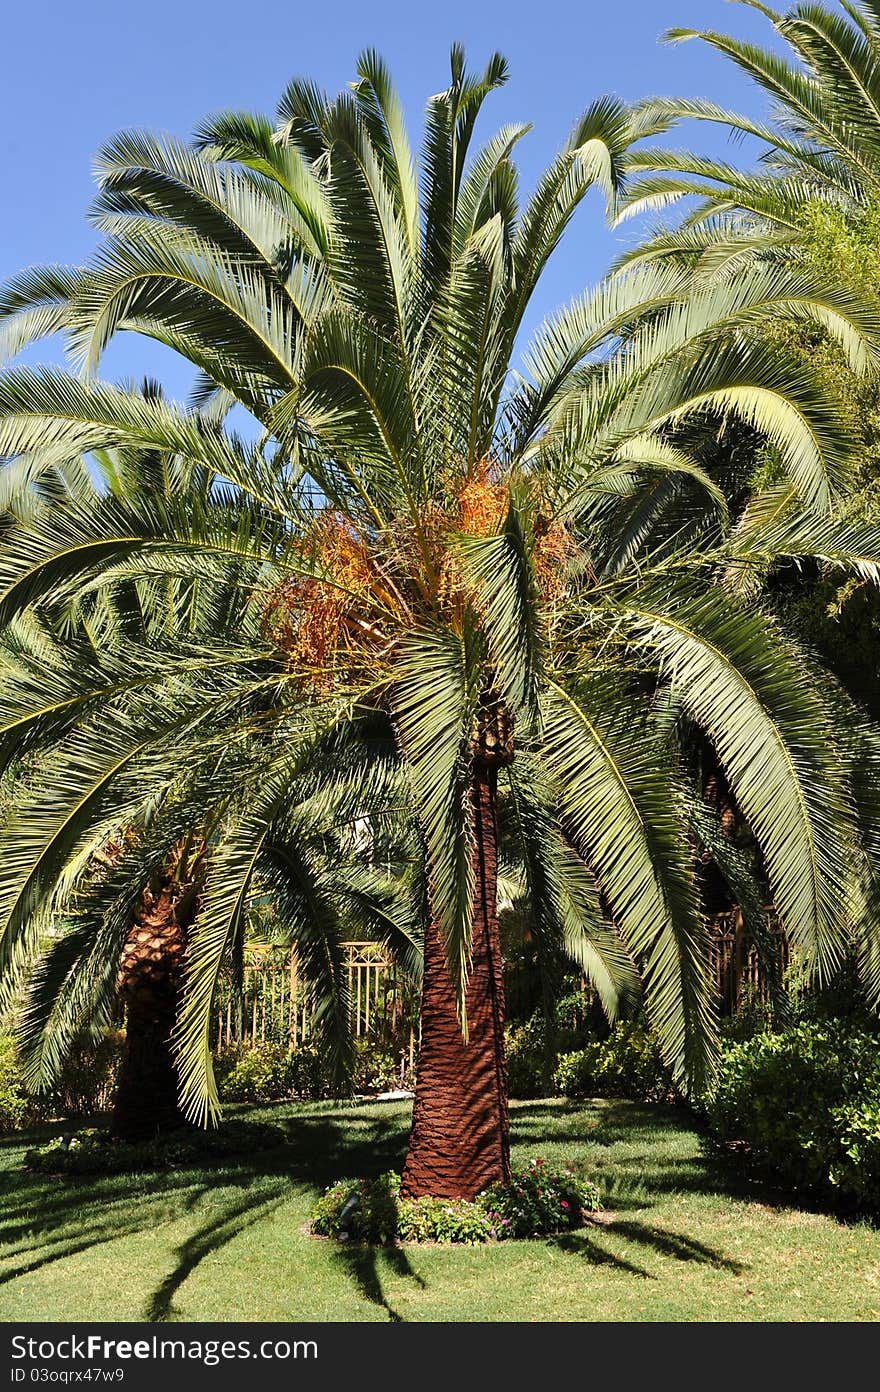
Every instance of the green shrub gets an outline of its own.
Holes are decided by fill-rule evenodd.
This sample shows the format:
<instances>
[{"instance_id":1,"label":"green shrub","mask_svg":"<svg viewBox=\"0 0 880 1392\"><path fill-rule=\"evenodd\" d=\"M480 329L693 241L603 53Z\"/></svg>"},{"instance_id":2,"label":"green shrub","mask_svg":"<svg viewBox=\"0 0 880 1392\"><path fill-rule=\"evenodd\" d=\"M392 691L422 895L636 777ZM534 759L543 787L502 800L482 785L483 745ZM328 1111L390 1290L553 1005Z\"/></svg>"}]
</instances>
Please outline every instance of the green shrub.
<instances>
[{"instance_id":1,"label":"green shrub","mask_svg":"<svg viewBox=\"0 0 880 1392\"><path fill-rule=\"evenodd\" d=\"M527 1099L544 1096L553 1091L552 1073L553 1061L548 1059L547 1026L543 1011L537 1011L525 1022L508 1026L505 1037L509 1092L512 1098ZM581 992L574 992L560 999L555 1008L555 1048L557 1055L572 1050L586 1043L588 1038L585 1022L585 1004ZM548 1061L550 1065L551 1077L547 1077Z\"/></svg>"},{"instance_id":2,"label":"green shrub","mask_svg":"<svg viewBox=\"0 0 880 1392\"><path fill-rule=\"evenodd\" d=\"M252 1045L231 1045L218 1052L214 1061L215 1076L222 1101L259 1104L288 1099L318 1100L340 1096L342 1089L333 1083L330 1070L317 1049L306 1043L292 1051L281 1045L267 1041ZM352 1084L355 1091L383 1091L397 1088L411 1081L407 1073L402 1078L400 1059L370 1037L357 1040Z\"/></svg>"},{"instance_id":3,"label":"green shrub","mask_svg":"<svg viewBox=\"0 0 880 1392\"><path fill-rule=\"evenodd\" d=\"M396 1237L403 1241L448 1243L462 1245L476 1245L492 1240L498 1236L490 1216L478 1202L423 1197L399 1202Z\"/></svg>"},{"instance_id":4,"label":"green shrub","mask_svg":"<svg viewBox=\"0 0 880 1392\"><path fill-rule=\"evenodd\" d=\"M0 1132L23 1129L41 1120L90 1116L106 1111L110 1106L123 1050L124 1036L120 1031L108 1030L97 1040L84 1037L74 1042L51 1091L35 1096L29 1095L22 1086L17 1046L12 1035L0 1036Z\"/></svg>"},{"instance_id":5,"label":"green shrub","mask_svg":"<svg viewBox=\"0 0 880 1392\"><path fill-rule=\"evenodd\" d=\"M285 1134L281 1128L269 1124L232 1120L213 1130L204 1131L187 1127L147 1142L133 1143L114 1140L106 1130L94 1128L82 1130L71 1136L58 1136L45 1145L26 1152L25 1168L43 1173L85 1175L99 1175L185 1167L190 1168L242 1154L256 1154L285 1142Z\"/></svg>"},{"instance_id":6,"label":"green shrub","mask_svg":"<svg viewBox=\"0 0 880 1392\"><path fill-rule=\"evenodd\" d=\"M293 1093L289 1051L281 1046L269 1042L249 1047L233 1046L219 1055L217 1071L219 1095L222 1101L257 1104L290 1097Z\"/></svg>"},{"instance_id":7,"label":"green shrub","mask_svg":"<svg viewBox=\"0 0 880 1392\"><path fill-rule=\"evenodd\" d=\"M394 1172L388 1172L372 1180L341 1180L330 1186L314 1206L312 1217L312 1229L317 1235L338 1237L342 1240L367 1241L380 1244L393 1242L397 1231L398 1211L402 1201L399 1197L401 1177ZM349 1200L355 1200L348 1213L344 1211Z\"/></svg>"},{"instance_id":8,"label":"green shrub","mask_svg":"<svg viewBox=\"0 0 880 1392\"><path fill-rule=\"evenodd\" d=\"M288 1056L288 1075L290 1086L290 1094L297 1098L305 1100L318 1100L340 1095L341 1089L333 1085L329 1069L317 1050L312 1045L304 1044Z\"/></svg>"},{"instance_id":9,"label":"green shrub","mask_svg":"<svg viewBox=\"0 0 880 1392\"><path fill-rule=\"evenodd\" d=\"M505 1043L509 1093L512 1098L527 1099L539 1097L545 1094L544 1076L546 1027L541 1015L534 1015L523 1024L507 1027Z\"/></svg>"},{"instance_id":10,"label":"green shrub","mask_svg":"<svg viewBox=\"0 0 880 1392\"><path fill-rule=\"evenodd\" d=\"M21 1087L16 1046L12 1037L0 1035L0 1135L22 1129L32 1119L33 1106Z\"/></svg>"},{"instance_id":11,"label":"green shrub","mask_svg":"<svg viewBox=\"0 0 880 1392\"><path fill-rule=\"evenodd\" d=\"M328 1072L317 1051L309 1045L302 1045L295 1052L275 1043L264 1042L253 1046L233 1045L219 1053L215 1061L215 1074L221 1099L228 1102L260 1104L294 1097L315 1100L333 1095Z\"/></svg>"},{"instance_id":12,"label":"green shrub","mask_svg":"<svg viewBox=\"0 0 880 1392\"><path fill-rule=\"evenodd\" d=\"M585 1213L600 1208L599 1189L591 1182L578 1179L573 1170L557 1171L547 1167L539 1157L525 1167L514 1171L509 1185L497 1183L478 1196L478 1201L488 1214L499 1238L509 1237L522 1238L550 1234L581 1226Z\"/></svg>"},{"instance_id":13,"label":"green shrub","mask_svg":"<svg viewBox=\"0 0 880 1392\"><path fill-rule=\"evenodd\" d=\"M29 1114L28 1098L23 1097L15 1083L0 1082L0 1135L17 1131L22 1129L28 1124Z\"/></svg>"},{"instance_id":14,"label":"green shrub","mask_svg":"<svg viewBox=\"0 0 880 1392\"><path fill-rule=\"evenodd\" d=\"M364 1036L357 1040L353 1083L355 1092L388 1091L412 1086L413 1076L408 1064L408 1058L394 1052L369 1036Z\"/></svg>"},{"instance_id":15,"label":"green shrub","mask_svg":"<svg viewBox=\"0 0 880 1392\"><path fill-rule=\"evenodd\" d=\"M775 1182L794 1189L812 1190L872 1209L880 1205L880 1043L873 1035L852 1031L840 1024L803 1022L781 1033L764 1033L725 1049L713 1094L707 1103L707 1118L716 1143L725 1153L735 1148L738 1158Z\"/></svg>"},{"instance_id":16,"label":"green shrub","mask_svg":"<svg viewBox=\"0 0 880 1392\"><path fill-rule=\"evenodd\" d=\"M838 1153L829 1166L829 1180L840 1193L852 1196L872 1210L880 1209L880 1088L871 1100L866 1099L834 1109L833 1120L838 1129Z\"/></svg>"},{"instance_id":17,"label":"green shrub","mask_svg":"<svg viewBox=\"0 0 880 1392\"><path fill-rule=\"evenodd\" d=\"M51 1092L39 1098L39 1112L44 1117L76 1118L95 1115L106 1111L110 1108L123 1053L125 1039L124 1032L117 1030L107 1030L98 1040L83 1037L73 1043Z\"/></svg>"},{"instance_id":18,"label":"green shrub","mask_svg":"<svg viewBox=\"0 0 880 1392\"><path fill-rule=\"evenodd\" d=\"M607 1039L588 1043L583 1049L561 1056L554 1075L555 1088L562 1094L571 1097L605 1096L629 1098L637 1100L666 1100L674 1096L672 1081L652 1035L639 1023L621 1022L615 1025Z\"/></svg>"},{"instance_id":19,"label":"green shrub","mask_svg":"<svg viewBox=\"0 0 880 1392\"><path fill-rule=\"evenodd\" d=\"M312 1230L318 1235L374 1244L388 1244L397 1241L473 1244L553 1234L580 1226L586 1213L599 1208L600 1193L594 1184L577 1178L572 1170L552 1171L539 1158L514 1173L510 1184L494 1184L478 1195L475 1201L430 1198L400 1199L400 1176L392 1171L372 1180L344 1180L329 1186L313 1209Z\"/></svg>"},{"instance_id":20,"label":"green shrub","mask_svg":"<svg viewBox=\"0 0 880 1392\"><path fill-rule=\"evenodd\" d=\"M561 993L553 1004L558 1043L562 1051L571 1051L601 1031L606 1032L606 1019L594 992L583 988L583 980L573 975L563 979Z\"/></svg>"}]
</instances>

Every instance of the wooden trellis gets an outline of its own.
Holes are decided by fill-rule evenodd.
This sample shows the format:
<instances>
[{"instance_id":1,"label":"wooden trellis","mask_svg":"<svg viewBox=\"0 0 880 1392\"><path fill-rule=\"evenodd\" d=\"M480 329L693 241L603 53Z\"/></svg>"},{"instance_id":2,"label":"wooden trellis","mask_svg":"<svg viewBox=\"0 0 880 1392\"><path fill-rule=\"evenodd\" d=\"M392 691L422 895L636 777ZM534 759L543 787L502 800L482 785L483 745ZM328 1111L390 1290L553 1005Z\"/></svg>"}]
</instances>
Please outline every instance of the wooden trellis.
<instances>
[{"instance_id":1,"label":"wooden trellis","mask_svg":"<svg viewBox=\"0 0 880 1392\"><path fill-rule=\"evenodd\" d=\"M723 1015L733 1014L746 1000L767 1001L768 985L757 950L746 934L741 912L735 910L713 919L710 950L712 970L714 975ZM790 946L783 931L768 908L767 929L770 953L775 961L775 968L781 976L791 964Z\"/></svg>"},{"instance_id":2,"label":"wooden trellis","mask_svg":"<svg viewBox=\"0 0 880 1392\"><path fill-rule=\"evenodd\" d=\"M273 1042L294 1049L309 1039L313 1031L314 1005L298 967L296 952L286 954L270 949L251 958L244 968L244 989L239 1000L228 983L221 987L215 1021L215 1040L218 1048L237 1043ZM368 1035L379 1038L395 1051L414 1054L418 1007L418 989L402 975L380 945L369 942L344 943L354 1033L358 1038ZM766 999L766 985L755 946L748 941L738 911L714 919L711 940L711 966L724 1014L732 1013L747 999ZM789 948L783 932L771 922L768 928L780 973L789 965Z\"/></svg>"},{"instance_id":3,"label":"wooden trellis","mask_svg":"<svg viewBox=\"0 0 880 1392\"><path fill-rule=\"evenodd\" d=\"M270 949L245 964L242 997L237 998L229 983L221 985L215 1024L217 1047L238 1043L272 1042L294 1048L310 1039L313 1030L314 1002L300 971L295 950L285 957ZM417 992L379 945L369 942L350 942L343 945L355 1036L374 1035L399 1046L402 1040L412 1055L414 1047L413 1026L417 1009Z\"/></svg>"}]
</instances>

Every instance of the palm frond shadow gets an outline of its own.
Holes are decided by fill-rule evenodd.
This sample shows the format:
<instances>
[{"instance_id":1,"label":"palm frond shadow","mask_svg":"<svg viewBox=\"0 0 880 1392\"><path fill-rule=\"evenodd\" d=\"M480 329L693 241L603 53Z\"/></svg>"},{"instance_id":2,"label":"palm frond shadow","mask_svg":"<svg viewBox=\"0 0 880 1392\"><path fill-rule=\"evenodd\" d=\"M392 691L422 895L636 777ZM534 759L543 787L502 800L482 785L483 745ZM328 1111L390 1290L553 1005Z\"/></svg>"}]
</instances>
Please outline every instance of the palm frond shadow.
<instances>
[{"instance_id":1,"label":"palm frond shadow","mask_svg":"<svg viewBox=\"0 0 880 1392\"><path fill-rule=\"evenodd\" d=\"M111 1199L105 1185L95 1189L74 1181L58 1179L59 1191L50 1201L44 1201L45 1176L37 1187L20 1180L13 1186L7 1181L1 1188L9 1192L9 1201L25 1206L24 1215L0 1226L0 1241L5 1247L4 1258L12 1263L0 1274L0 1285L104 1243L150 1230L193 1212L213 1195L214 1183L245 1189L245 1196L237 1202L225 1207L210 1226L224 1231L224 1242L234 1235L233 1225L238 1211L254 1210L254 1199L247 1196L250 1186L264 1177L265 1171L257 1166L249 1165L213 1173L212 1181L180 1174L158 1175L136 1194ZM190 1245L198 1243L199 1233L187 1243L183 1259L188 1259ZM265 1199L256 1206L260 1214L266 1205ZM189 1271L198 1263L191 1261Z\"/></svg>"},{"instance_id":2,"label":"palm frond shadow","mask_svg":"<svg viewBox=\"0 0 880 1392\"><path fill-rule=\"evenodd\" d=\"M389 1302L384 1292L380 1267L385 1266L396 1275L410 1278L422 1289L426 1289L426 1282L412 1267L404 1251L398 1247L358 1246L340 1248L333 1254L365 1298L386 1311L389 1322L403 1322L403 1317Z\"/></svg>"},{"instance_id":3,"label":"palm frond shadow","mask_svg":"<svg viewBox=\"0 0 880 1392\"><path fill-rule=\"evenodd\" d=\"M142 1318L152 1321L174 1319L174 1295L200 1263L248 1228L270 1216L287 1199L293 1186L319 1190L344 1173L376 1174L401 1165L406 1135L394 1118L355 1116L339 1119L319 1114L273 1118L287 1134L287 1144L259 1155L228 1158L219 1166L130 1175L120 1190L120 1175L100 1178L58 1177L15 1169L0 1174L0 1246L4 1268L0 1272L0 1285L105 1243L151 1230L211 1206L202 1224L175 1251L175 1264L148 1298ZM377 1258L360 1248L347 1265L366 1296L384 1305L378 1275L371 1279L368 1268ZM381 1261L406 1275L409 1266L402 1252L381 1255ZM38 1144L59 1130L58 1126L36 1130L27 1139Z\"/></svg>"},{"instance_id":4,"label":"palm frond shadow","mask_svg":"<svg viewBox=\"0 0 880 1392\"><path fill-rule=\"evenodd\" d=\"M619 1271L642 1279L651 1280L657 1279L654 1275L643 1267L606 1249L590 1235L582 1231L564 1234L548 1239L548 1246L577 1257L593 1266L609 1266Z\"/></svg>"},{"instance_id":5,"label":"palm frond shadow","mask_svg":"<svg viewBox=\"0 0 880 1392\"><path fill-rule=\"evenodd\" d=\"M829 1201L803 1193L795 1195L722 1159L704 1143L692 1156L671 1155L667 1164L662 1161L663 1148L656 1145L666 1132L671 1140L677 1130L701 1135L704 1129L695 1114L681 1107L604 1099L589 1105L566 1102L527 1102L516 1107L516 1137L521 1142L569 1144L574 1138L593 1147L589 1174L599 1185L605 1206L616 1211L650 1210L660 1198L672 1194L717 1195L758 1203L775 1210L797 1209L829 1213Z\"/></svg>"},{"instance_id":6,"label":"palm frond shadow","mask_svg":"<svg viewBox=\"0 0 880 1392\"><path fill-rule=\"evenodd\" d=\"M207 1222L194 1234L176 1249L177 1263L151 1295L145 1307L143 1318L149 1322L165 1322L174 1317L173 1297L188 1277L205 1258L225 1245L243 1231L266 1218L284 1202L287 1186L279 1184L275 1192L255 1204L249 1196L221 1212L219 1216Z\"/></svg>"},{"instance_id":7,"label":"palm frond shadow","mask_svg":"<svg viewBox=\"0 0 880 1392\"><path fill-rule=\"evenodd\" d=\"M685 1235L662 1229L644 1222L632 1220L617 1221L609 1226L608 1230L627 1239L628 1241L650 1247L663 1256L706 1265L738 1275L746 1269L741 1263L725 1256L711 1247Z\"/></svg>"}]
</instances>

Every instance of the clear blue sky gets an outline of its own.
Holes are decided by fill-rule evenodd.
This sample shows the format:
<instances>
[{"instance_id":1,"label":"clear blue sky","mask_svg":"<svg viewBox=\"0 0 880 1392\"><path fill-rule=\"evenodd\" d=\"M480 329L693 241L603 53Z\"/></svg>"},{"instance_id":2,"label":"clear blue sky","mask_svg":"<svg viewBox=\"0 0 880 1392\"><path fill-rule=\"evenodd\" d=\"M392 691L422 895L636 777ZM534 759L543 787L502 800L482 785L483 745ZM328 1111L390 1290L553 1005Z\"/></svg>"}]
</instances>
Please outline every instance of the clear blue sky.
<instances>
[{"instance_id":1,"label":"clear blue sky","mask_svg":"<svg viewBox=\"0 0 880 1392\"><path fill-rule=\"evenodd\" d=\"M481 0L449 0L439 7L405 0L250 0L153 0L137 6L115 0L19 0L4 16L5 63L0 93L0 181L5 209L0 225L0 280L32 262L82 260L96 242L85 216L92 192L91 158L100 144L121 128L148 127L186 136L206 113L229 107L270 111L291 76L308 76L334 92L352 78L356 54L366 45L378 48L392 68L409 116L415 144L425 98L448 85L448 50L453 39L465 43L471 65L478 66L497 47L510 59L511 81L485 106L484 136L506 120L531 121L536 129L519 147L523 179L529 187L586 104L606 90L630 99L649 94L698 94L754 113L762 109L758 94L733 68L700 44L660 45L659 34L670 25L720 28L767 42L770 26L751 9L719 0ZM572 297L599 276L631 232L611 234L604 228L598 198L583 207L549 273L534 318ZM114 377L156 372L177 397L187 393L191 373L162 350L130 342L115 346L105 360L104 374ZM707 128L689 127L688 137L701 150L726 150L725 138ZM42 360L58 359L55 345L42 346Z\"/></svg>"}]
</instances>

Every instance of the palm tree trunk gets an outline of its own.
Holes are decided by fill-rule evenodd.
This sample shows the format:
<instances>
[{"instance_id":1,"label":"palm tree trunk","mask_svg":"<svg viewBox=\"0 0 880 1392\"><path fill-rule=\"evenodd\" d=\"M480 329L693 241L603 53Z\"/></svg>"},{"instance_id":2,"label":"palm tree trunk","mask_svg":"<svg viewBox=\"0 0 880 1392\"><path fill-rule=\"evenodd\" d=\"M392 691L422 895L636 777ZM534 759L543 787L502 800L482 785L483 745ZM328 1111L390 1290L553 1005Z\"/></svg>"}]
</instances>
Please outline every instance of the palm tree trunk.
<instances>
[{"instance_id":1,"label":"palm tree trunk","mask_svg":"<svg viewBox=\"0 0 880 1392\"><path fill-rule=\"evenodd\" d=\"M466 995L468 1039L465 1043L456 1008L455 990L447 968L446 953L435 923L430 922L426 931L420 1044L411 1138L402 1180L402 1195L471 1198L493 1181L510 1179L508 1094L504 1041L504 996L497 905L497 770L495 764L478 757L474 761L470 797L473 822L474 892L472 927L472 967Z\"/></svg>"},{"instance_id":2,"label":"palm tree trunk","mask_svg":"<svg viewBox=\"0 0 880 1392\"><path fill-rule=\"evenodd\" d=\"M178 1076L171 1049L171 1037L175 1022L190 912L179 913L180 895L173 871L164 868L155 884L143 892L134 922L122 951L118 981L126 1012L126 1041L115 1097L111 1128L114 1137L130 1141L144 1140L187 1124L178 1103Z\"/></svg>"}]
</instances>

